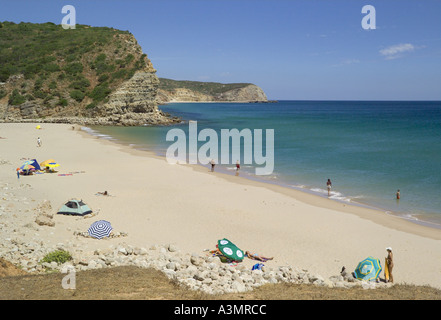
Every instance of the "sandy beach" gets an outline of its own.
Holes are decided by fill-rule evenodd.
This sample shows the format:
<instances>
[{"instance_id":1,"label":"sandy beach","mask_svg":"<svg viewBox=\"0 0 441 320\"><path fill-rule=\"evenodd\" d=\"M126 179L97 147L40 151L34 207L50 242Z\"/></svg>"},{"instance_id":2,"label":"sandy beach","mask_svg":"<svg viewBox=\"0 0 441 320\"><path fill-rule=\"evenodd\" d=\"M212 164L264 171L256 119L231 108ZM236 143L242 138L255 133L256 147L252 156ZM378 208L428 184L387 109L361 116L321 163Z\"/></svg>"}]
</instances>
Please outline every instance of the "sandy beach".
<instances>
[{"instance_id":1,"label":"sandy beach","mask_svg":"<svg viewBox=\"0 0 441 320\"><path fill-rule=\"evenodd\" d=\"M173 243L187 253L201 253L206 249L214 250L218 239L228 238L240 248L275 258L268 265L290 265L306 269L326 277L338 274L343 266L352 271L358 262L369 256L379 258L383 265L387 247L393 247L395 264L394 275L396 283L428 285L441 289L441 230L423 226L374 210L342 203L283 187L210 171L208 167L185 165L170 165L164 159L147 152L99 139L69 125L57 124L41 124L42 129L36 130L36 124L0 124L0 158L0 182L14 187L15 197L24 200L6 204L3 199L7 189L0 190L0 206L5 205L11 214L3 214L0 219L5 224L12 218L17 227L13 236L31 240L37 238L49 244L75 242L77 246L90 251L122 242L148 248L152 244ZM56 227L41 227L37 234L31 229L23 227L20 222L34 213L30 209L43 200L50 200ZM92 222L99 219L110 221L115 231L128 233L127 237L102 240L74 237L74 231L86 231ZM17 177L15 169L23 164L25 158L36 159L40 162L54 158L60 165L57 173ZM59 208L70 198L83 199L98 215L90 219L84 219L56 214ZM109 191L110 197L96 196L97 192ZM37 137L41 137L42 147L37 146ZM243 261L251 266L255 262L247 259Z\"/></svg>"}]
</instances>

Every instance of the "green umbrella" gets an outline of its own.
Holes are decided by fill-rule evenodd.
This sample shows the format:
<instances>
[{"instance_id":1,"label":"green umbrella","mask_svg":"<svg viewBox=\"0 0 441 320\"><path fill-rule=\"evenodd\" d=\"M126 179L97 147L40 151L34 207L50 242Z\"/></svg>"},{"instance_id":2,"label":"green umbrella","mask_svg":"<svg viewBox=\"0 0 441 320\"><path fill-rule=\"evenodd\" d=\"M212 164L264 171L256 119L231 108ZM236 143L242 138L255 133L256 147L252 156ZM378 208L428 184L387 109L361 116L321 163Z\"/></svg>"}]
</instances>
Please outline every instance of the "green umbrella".
<instances>
[{"instance_id":1,"label":"green umbrella","mask_svg":"<svg viewBox=\"0 0 441 320\"><path fill-rule=\"evenodd\" d=\"M218 241L218 247L219 249L222 253L224 255L231 260L236 261L242 261L244 258L244 252L240 249L237 246L227 239L223 238L225 239L219 240Z\"/></svg>"}]
</instances>

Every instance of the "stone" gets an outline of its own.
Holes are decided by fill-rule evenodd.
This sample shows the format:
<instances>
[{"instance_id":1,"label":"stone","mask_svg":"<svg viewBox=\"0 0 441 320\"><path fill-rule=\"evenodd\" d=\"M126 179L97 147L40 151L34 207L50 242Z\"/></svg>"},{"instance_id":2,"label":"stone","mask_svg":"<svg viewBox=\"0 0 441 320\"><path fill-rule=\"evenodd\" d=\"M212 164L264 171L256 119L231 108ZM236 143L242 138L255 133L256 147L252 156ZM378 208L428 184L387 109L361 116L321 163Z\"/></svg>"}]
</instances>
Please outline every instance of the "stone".
<instances>
[{"instance_id":1,"label":"stone","mask_svg":"<svg viewBox=\"0 0 441 320\"><path fill-rule=\"evenodd\" d=\"M234 292L241 293L246 291L246 286L244 284L237 281L235 281L231 284L231 288Z\"/></svg>"},{"instance_id":2,"label":"stone","mask_svg":"<svg viewBox=\"0 0 441 320\"><path fill-rule=\"evenodd\" d=\"M166 264L166 268L171 270L176 271L177 269L176 264L174 262L170 262Z\"/></svg>"},{"instance_id":3,"label":"stone","mask_svg":"<svg viewBox=\"0 0 441 320\"><path fill-rule=\"evenodd\" d=\"M190 261L193 265L197 266L201 266L204 262L202 258L198 255L196 254L192 254L191 259L190 257Z\"/></svg>"},{"instance_id":4,"label":"stone","mask_svg":"<svg viewBox=\"0 0 441 320\"><path fill-rule=\"evenodd\" d=\"M52 227L55 226L55 222L49 217L44 215L38 215L35 221L38 225L43 226L48 226Z\"/></svg>"}]
</instances>

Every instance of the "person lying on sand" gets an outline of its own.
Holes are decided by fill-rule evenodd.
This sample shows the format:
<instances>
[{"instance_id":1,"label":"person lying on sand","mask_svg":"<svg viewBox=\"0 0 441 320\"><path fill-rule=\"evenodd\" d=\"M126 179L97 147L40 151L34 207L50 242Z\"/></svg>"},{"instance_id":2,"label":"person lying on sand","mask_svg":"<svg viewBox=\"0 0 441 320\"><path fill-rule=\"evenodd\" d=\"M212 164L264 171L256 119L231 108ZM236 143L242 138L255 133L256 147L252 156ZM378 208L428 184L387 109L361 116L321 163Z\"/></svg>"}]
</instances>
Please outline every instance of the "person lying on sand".
<instances>
[{"instance_id":1,"label":"person lying on sand","mask_svg":"<svg viewBox=\"0 0 441 320\"><path fill-rule=\"evenodd\" d=\"M264 262L270 260L274 259L273 258L273 257L270 258L262 256L257 254L253 254L248 251L245 251L245 255L249 258L255 260L263 261Z\"/></svg>"},{"instance_id":2,"label":"person lying on sand","mask_svg":"<svg viewBox=\"0 0 441 320\"><path fill-rule=\"evenodd\" d=\"M356 278L356 276L354 272L347 272L345 266L343 266L341 271L340 273L343 278L347 281L349 282L353 282Z\"/></svg>"},{"instance_id":3,"label":"person lying on sand","mask_svg":"<svg viewBox=\"0 0 441 320\"><path fill-rule=\"evenodd\" d=\"M99 195L110 196L107 191L103 191L105 192L98 192L97 195Z\"/></svg>"}]
</instances>

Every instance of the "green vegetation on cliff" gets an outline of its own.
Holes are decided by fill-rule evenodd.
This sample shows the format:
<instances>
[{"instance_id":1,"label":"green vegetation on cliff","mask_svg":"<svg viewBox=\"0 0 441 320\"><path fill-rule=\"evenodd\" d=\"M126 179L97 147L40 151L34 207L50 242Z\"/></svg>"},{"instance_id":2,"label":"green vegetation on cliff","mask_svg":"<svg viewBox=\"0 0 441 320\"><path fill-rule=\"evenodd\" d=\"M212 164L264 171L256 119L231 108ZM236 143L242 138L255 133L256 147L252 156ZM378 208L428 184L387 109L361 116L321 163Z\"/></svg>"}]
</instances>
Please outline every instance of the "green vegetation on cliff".
<instances>
[{"instance_id":1,"label":"green vegetation on cliff","mask_svg":"<svg viewBox=\"0 0 441 320\"><path fill-rule=\"evenodd\" d=\"M216 96L231 90L244 88L252 84L250 83L232 83L226 84L214 82L204 82L181 80L174 80L163 78L159 78L160 82L159 89L167 91L172 91L176 89L183 88L200 93L207 95Z\"/></svg>"},{"instance_id":2,"label":"green vegetation on cliff","mask_svg":"<svg viewBox=\"0 0 441 320\"><path fill-rule=\"evenodd\" d=\"M61 25L50 23L37 24L20 22L19 24L7 22L0 22L0 83L0 100L7 96L8 104L14 106L30 101L47 109L51 108L72 106L78 110L94 107L101 102L105 102L109 94L125 81L133 76L137 70L145 68L148 61L133 36L128 32L105 27L92 27L84 25L76 25L76 29L63 29Z\"/></svg>"}]
</instances>

